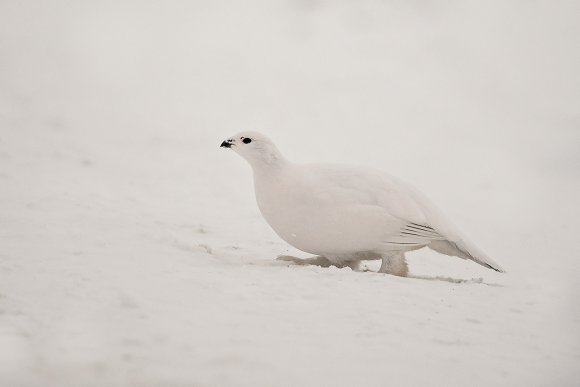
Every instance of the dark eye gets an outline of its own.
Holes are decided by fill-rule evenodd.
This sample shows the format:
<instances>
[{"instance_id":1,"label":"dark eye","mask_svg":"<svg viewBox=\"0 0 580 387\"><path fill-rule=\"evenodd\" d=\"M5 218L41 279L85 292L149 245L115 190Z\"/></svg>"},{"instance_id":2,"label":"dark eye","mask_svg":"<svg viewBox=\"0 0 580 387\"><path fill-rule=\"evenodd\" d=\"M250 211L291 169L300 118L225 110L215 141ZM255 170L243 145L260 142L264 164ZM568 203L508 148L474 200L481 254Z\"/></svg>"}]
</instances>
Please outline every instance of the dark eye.
<instances>
[{"instance_id":1,"label":"dark eye","mask_svg":"<svg viewBox=\"0 0 580 387\"><path fill-rule=\"evenodd\" d=\"M248 144L252 142L252 139L250 138L244 138L242 141L243 143Z\"/></svg>"}]
</instances>

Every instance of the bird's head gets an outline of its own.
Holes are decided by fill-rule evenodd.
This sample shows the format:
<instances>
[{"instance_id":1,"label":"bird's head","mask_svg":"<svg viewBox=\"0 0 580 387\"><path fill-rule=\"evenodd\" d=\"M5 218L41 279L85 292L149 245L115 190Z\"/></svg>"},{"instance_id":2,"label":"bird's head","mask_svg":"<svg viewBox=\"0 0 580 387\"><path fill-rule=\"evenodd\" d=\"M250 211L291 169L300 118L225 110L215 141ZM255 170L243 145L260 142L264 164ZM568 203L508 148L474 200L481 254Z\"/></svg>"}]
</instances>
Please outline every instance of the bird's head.
<instances>
[{"instance_id":1,"label":"bird's head","mask_svg":"<svg viewBox=\"0 0 580 387\"><path fill-rule=\"evenodd\" d=\"M250 131L243 131L229 138L221 143L221 147L230 148L249 162L254 169L268 166L280 165L286 161L274 144L269 138L258 132Z\"/></svg>"}]
</instances>

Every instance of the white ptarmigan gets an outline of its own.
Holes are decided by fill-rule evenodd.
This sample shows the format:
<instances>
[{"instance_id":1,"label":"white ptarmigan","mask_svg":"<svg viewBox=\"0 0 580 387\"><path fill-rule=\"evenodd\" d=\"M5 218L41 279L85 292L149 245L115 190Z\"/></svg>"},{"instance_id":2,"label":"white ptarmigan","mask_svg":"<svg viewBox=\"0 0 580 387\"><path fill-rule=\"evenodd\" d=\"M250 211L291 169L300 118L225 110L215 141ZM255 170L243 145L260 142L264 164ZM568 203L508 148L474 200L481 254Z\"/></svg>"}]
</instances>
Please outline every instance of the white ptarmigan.
<instances>
[{"instance_id":1,"label":"white ptarmigan","mask_svg":"<svg viewBox=\"0 0 580 387\"><path fill-rule=\"evenodd\" d=\"M404 254L408 251L419 249L426 246L440 253L471 260L493 270L504 272L502 268L466 238L428 199L415 189L402 181L383 172L361 167L325 164L294 164L285 159L271 140L258 132L242 132L222 142L221 147L230 148L248 161L253 169L256 199L260 210L267 222L282 239L299 250L318 255L318 259L334 265L356 267L360 260L383 259L379 272L405 276L409 273Z\"/></svg>"}]
</instances>

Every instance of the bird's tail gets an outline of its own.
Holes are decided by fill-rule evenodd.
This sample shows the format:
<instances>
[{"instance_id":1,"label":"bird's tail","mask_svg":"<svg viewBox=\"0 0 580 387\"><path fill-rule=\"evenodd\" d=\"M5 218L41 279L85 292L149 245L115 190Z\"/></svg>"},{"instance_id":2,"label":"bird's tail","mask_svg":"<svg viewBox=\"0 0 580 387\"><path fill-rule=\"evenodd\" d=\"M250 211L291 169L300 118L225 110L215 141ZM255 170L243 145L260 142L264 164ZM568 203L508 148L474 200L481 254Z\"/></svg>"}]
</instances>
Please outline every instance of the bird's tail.
<instances>
[{"instance_id":1,"label":"bird's tail","mask_svg":"<svg viewBox=\"0 0 580 387\"><path fill-rule=\"evenodd\" d=\"M428 247L440 253L451 256L456 256L465 259L471 260L483 266L496 271L504 273L505 271L500 265L495 262L476 246L473 243L469 242L462 238L454 241L450 240L437 240L430 243Z\"/></svg>"}]
</instances>

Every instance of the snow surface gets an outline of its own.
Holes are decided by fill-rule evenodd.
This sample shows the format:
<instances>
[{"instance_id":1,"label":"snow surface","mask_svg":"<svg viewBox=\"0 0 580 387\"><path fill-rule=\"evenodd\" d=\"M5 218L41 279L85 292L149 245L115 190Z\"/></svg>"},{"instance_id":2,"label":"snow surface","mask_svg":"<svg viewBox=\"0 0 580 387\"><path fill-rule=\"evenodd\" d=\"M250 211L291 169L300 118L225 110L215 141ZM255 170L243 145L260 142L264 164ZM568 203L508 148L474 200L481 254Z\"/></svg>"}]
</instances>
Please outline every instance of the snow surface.
<instances>
[{"instance_id":1,"label":"snow surface","mask_svg":"<svg viewBox=\"0 0 580 387\"><path fill-rule=\"evenodd\" d=\"M578 242L580 207L580 92L579 2L570 1L351 2L299 1L273 2L143 2L35 1L0 1L0 385L5 386L507 386L572 386L580 384L580 248ZM220 141L243 129L257 129L271 136L290 160L365 164L377 167L408 180L428 195L480 246L509 272L503 276L472 263L426 251L411 253L410 269L415 278L402 278L346 269L299 266L275 260L278 255L308 256L285 245L268 227L255 206L250 168L237 155L219 149Z\"/></svg>"}]
</instances>

